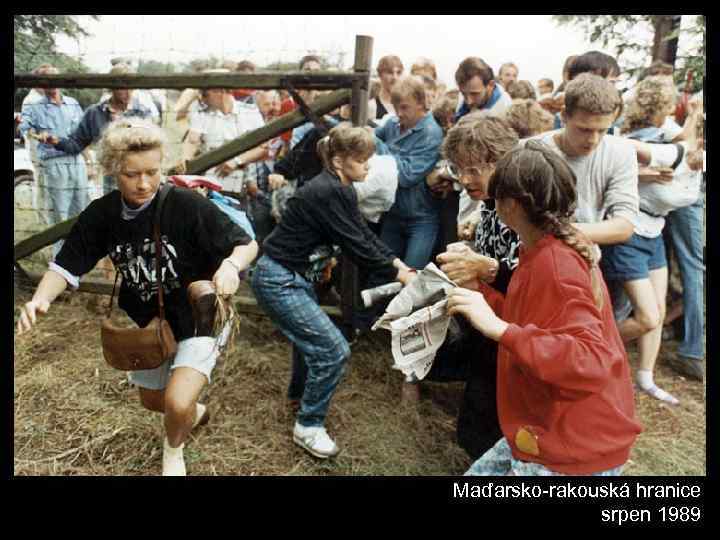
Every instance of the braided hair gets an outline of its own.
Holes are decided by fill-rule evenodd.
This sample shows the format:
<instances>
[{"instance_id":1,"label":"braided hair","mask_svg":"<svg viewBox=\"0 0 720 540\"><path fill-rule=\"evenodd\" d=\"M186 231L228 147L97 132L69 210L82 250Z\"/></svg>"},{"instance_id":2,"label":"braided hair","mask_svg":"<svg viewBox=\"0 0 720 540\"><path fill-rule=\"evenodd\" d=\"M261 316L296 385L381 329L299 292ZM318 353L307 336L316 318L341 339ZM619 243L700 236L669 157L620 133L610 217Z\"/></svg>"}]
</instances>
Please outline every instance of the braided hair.
<instances>
[{"instance_id":1,"label":"braided hair","mask_svg":"<svg viewBox=\"0 0 720 540\"><path fill-rule=\"evenodd\" d=\"M517 147L500 159L489 182L488 192L491 198L497 199L510 198L518 201L525 212L530 223L542 231L554 236L576 251L587 263L589 267L593 294L596 306L602 309L604 296L595 248L592 242L570 223L575 209L577 199L576 176L565 160L545 144L539 141L529 140L524 147Z\"/></svg>"}]
</instances>

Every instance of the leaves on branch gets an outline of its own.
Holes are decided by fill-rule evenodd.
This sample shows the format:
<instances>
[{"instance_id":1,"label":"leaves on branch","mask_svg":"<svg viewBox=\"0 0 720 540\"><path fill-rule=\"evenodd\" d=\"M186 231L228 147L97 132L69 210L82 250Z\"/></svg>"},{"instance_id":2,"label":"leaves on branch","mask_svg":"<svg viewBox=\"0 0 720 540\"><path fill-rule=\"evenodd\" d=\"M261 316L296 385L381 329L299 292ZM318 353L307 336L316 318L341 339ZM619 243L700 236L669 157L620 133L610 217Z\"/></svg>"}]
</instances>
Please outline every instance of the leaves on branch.
<instances>
[{"instance_id":1,"label":"leaves on branch","mask_svg":"<svg viewBox=\"0 0 720 540\"><path fill-rule=\"evenodd\" d=\"M651 36L660 27L662 20L674 16L668 15L556 15L552 19L560 26L571 25L581 28L591 43L601 43L603 48L613 46L616 58L624 71L632 75L649 65L652 57L653 39L636 42L627 41L634 35L638 35L637 30L646 30ZM681 83L686 80L688 71L693 71L693 91L699 90L702 86L705 74L705 17L701 15L693 18L692 24L683 28L679 27L663 36L661 41L666 42L673 39L686 40L691 44L699 35L703 38L699 45L692 45L688 54L676 56L675 75L676 82ZM647 60L643 66L634 65L628 60L628 56L636 56L638 52L646 52Z\"/></svg>"}]
</instances>

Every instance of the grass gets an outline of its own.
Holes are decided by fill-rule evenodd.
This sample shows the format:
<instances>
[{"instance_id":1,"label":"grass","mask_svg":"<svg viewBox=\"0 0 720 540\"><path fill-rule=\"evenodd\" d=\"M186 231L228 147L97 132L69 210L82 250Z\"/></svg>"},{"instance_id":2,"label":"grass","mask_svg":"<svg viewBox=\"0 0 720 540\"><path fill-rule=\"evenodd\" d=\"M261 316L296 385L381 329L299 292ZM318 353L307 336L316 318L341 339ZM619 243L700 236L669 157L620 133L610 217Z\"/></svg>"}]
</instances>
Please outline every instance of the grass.
<instances>
[{"instance_id":1,"label":"grass","mask_svg":"<svg viewBox=\"0 0 720 540\"><path fill-rule=\"evenodd\" d=\"M455 442L455 420L463 385L423 383L423 397L417 410L399 406L401 374L390 369L389 333L372 333L353 346L353 356L331 405L327 428L344 450L336 460L327 463L313 458L292 444L291 431L294 419L284 400L290 369L290 345L265 317L240 315L241 330L235 350L220 360L203 398L212 412L211 422L193 434L186 451L188 470L191 475L458 475L467 469L471 461ZM91 294L63 294L33 332L15 339L15 475L157 475L161 471L162 417L143 410L124 373L112 369L103 362L99 339L99 324L102 308ZM677 376L660 362L657 368L657 383L681 398L681 406L672 409L643 394L636 396L639 417L644 427L625 470L626 475L705 475L705 397L702 385ZM16 289L15 307L28 300L31 293ZM674 343L668 342L662 354L673 354Z\"/></svg>"}]
</instances>

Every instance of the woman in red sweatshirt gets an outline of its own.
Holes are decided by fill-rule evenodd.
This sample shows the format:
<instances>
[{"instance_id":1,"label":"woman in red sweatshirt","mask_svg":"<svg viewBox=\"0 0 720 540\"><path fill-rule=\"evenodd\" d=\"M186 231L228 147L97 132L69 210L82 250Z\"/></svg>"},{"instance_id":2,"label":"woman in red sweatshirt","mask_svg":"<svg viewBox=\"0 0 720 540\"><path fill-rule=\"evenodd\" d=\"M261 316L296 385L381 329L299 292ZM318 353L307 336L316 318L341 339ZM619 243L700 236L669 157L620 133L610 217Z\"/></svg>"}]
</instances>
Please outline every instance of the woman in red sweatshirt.
<instances>
[{"instance_id":1,"label":"woman in red sweatshirt","mask_svg":"<svg viewBox=\"0 0 720 540\"><path fill-rule=\"evenodd\" d=\"M504 437L469 468L467 475L619 475L641 428L635 417L634 398L626 353L615 323L607 290L597 265L595 248L570 223L577 198L575 175L562 158L540 142L530 141L522 148L516 148L499 161L489 186L490 196L494 198L500 219L518 234L522 243L519 266L512 277L505 297L482 284L479 292L458 288L451 293L448 305L450 314L463 314L478 331L498 342L498 415Z\"/></svg>"}]
</instances>

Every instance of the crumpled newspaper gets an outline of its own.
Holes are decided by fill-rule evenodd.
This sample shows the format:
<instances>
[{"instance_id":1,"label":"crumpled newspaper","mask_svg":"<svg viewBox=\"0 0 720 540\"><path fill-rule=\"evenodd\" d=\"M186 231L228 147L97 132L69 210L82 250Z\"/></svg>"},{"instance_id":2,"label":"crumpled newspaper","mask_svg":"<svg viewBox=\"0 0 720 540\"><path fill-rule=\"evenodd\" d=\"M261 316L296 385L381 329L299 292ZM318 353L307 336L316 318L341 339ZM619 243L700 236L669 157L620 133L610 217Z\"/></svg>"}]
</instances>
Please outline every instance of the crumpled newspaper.
<instances>
[{"instance_id":1,"label":"crumpled newspaper","mask_svg":"<svg viewBox=\"0 0 720 540\"><path fill-rule=\"evenodd\" d=\"M457 286L433 263L429 263L410 284L401 290L390 303L382 317L373 325L372 330L383 328L392 332L392 351L394 362L393 368L401 371L408 380L422 380L431 369L436 353L445 340L451 320L446 308L448 292Z\"/></svg>"}]
</instances>

